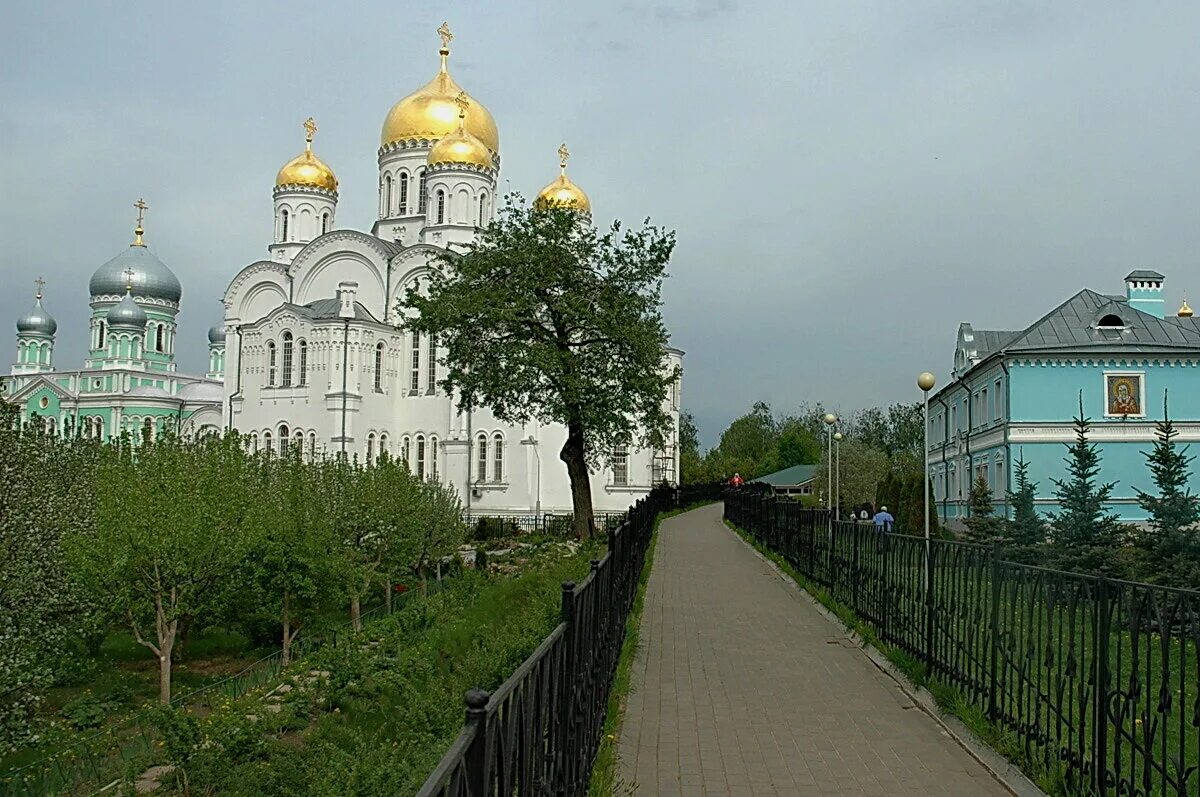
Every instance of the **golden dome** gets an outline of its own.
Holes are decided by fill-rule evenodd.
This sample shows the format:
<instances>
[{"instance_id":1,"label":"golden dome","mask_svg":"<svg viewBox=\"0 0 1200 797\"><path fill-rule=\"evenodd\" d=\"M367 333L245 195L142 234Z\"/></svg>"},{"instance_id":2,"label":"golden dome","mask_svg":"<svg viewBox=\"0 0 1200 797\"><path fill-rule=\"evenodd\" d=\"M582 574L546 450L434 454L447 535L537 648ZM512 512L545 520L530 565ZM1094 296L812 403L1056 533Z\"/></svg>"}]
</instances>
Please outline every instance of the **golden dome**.
<instances>
[{"instance_id":1,"label":"golden dome","mask_svg":"<svg viewBox=\"0 0 1200 797\"><path fill-rule=\"evenodd\" d=\"M465 164L489 169L493 167L493 157L484 144L466 129L467 109L469 102L464 92L460 92L455 102L460 106L458 128L453 132L440 139L431 149L427 159L428 165L432 166L440 164Z\"/></svg>"},{"instance_id":2,"label":"golden dome","mask_svg":"<svg viewBox=\"0 0 1200 797\"><path fill-rule=\"evenodd\" d=\"M284 165L277 174L275 183L276 187L291 185L311 186L335 192L338 186L338 181L333 171L312 152L311 143L317 128L311 117L305 121L306 139L306 148L304 152Z\"/></svg>"},{"instance_id":3,"label":"golden dome","mask_svg":"<svg viewBox=\"0 0 1200 797\"><path fill-rule=\"evenodd\" d=\"M569 153L564 143L559 147L558 152L560 159L560 175L540 191L534 201L534 207L544 209L551 206L563 206L586 212L591 210L590 200L584 191L567 177L565 172Z\"/></svg>"},{"instance_id":4,"label":"golden dome","mask_svg":"<svg viewBox=\"0 0 1200 797\"><path fill-rule=\"evenodd\" d=\"M448 73L447 64L451 34L444 22L438 33L443 37L443 45L439 51L441 64L438 74L424 86L396 103L387 114L382 128L381 146L412 139L441 139L457 130L459 110L454 100L463 90ZM466 124L466 129L493 153L499 153L499 135L494 119L486 108L468 95L473 110Z\"/></svg>"},{"instance_id":5,"label":"golden dome","mask_svg":"<svg viewBox=\"0 0 1200 797\"><path fill-rule=\"evenodd\" d=\"M1182 305L1177 312L1177 316L1187 318L1193 316L1193 311L1184 298Z\"/></svg>"}]
</instances>

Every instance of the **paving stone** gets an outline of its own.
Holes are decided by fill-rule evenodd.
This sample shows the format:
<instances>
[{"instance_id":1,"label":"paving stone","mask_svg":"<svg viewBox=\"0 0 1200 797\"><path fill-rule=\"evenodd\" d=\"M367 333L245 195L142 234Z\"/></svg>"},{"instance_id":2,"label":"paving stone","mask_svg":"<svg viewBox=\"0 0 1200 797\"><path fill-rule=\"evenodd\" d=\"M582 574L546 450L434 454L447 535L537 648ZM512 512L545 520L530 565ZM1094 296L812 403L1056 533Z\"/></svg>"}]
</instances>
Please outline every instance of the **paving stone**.
<instances>
[{"instance_id":1,"label":"paving stone","mask_svg":"<svg viewBox=\"0 0 1200 797\"><path fill-rule=\"evenodd\" d=\"M719 504L678 516L663 522L649 582L632 673L632 689L618 746L620 779L638 785L637 794L737 794L1005 795L1009 793L842 634L723 525Z\"/></svg>"}]
</instances>

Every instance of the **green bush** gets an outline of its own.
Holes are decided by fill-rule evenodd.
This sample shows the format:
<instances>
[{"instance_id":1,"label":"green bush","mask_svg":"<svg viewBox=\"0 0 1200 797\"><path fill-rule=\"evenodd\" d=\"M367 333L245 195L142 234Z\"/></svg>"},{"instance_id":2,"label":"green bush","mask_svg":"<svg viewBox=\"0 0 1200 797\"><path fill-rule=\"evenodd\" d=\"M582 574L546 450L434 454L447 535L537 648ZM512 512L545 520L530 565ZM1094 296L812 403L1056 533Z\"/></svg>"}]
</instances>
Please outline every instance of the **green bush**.
<instances>
[{"instance_id":1,"label":"green bush","mask_svg":"<svg viewBox=\"0 0 1200 797\"><path fill-rule=\"evenodd\" d=\"M59 713L75 728L81 730L95 728L101 725L108 714L115 706L111 703L103 701L88 692L65 704Z\"/></svg>"}]
</instances>

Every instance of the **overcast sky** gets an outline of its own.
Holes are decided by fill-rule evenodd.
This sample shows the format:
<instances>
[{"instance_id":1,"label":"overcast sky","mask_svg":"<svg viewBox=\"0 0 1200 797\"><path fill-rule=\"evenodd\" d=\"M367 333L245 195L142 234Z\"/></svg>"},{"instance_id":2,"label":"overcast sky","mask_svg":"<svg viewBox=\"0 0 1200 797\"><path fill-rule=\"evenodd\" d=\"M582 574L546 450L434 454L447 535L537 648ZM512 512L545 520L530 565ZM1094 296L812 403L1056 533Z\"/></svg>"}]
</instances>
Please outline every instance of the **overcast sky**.
<instances>
[{"instance_id":1,"label":"overcast sky","mask_svg":"<svg viewBox=\"0 0 1200 797\"><path fill-rule=\"evenodd\" d=\"M1148 265L1166 273L1169 308L1186 292L1200 300L1200 48L1200 4L1193 2L753 2L749 0L665 0L661 2L167 3L161 2L4 3L0 11L0 269L0 315L13 357L12 323L31 303L35 276L47 278L46 305L60 322L56 363L62 369L83 363L90 272L129 244L136 197L148 200L147 242L183 281L180 369L204 371L207 327L219 319L222 289L242 266L265 255L272 227L271 190L276 170L302 149L301 121L311 113L321 126L314 149L340 176L339 225L368 230L375 217L378 135L387 109L437 71L435 26L447 18L455 34L451 72L498 120L506 185L529 196L555 175L557 144L570 144L572 177L590 194L599 221L652 219L679 232L664 308L675 344L686 350L684 405L696 414L706 445L757 398L784 412L807 400L851 409L917 398L914 375L926 367L946 377L960 320L988 329L1025 326L1082 286L1117 293L1129 268Z\"/></svg>"}]
</instances>

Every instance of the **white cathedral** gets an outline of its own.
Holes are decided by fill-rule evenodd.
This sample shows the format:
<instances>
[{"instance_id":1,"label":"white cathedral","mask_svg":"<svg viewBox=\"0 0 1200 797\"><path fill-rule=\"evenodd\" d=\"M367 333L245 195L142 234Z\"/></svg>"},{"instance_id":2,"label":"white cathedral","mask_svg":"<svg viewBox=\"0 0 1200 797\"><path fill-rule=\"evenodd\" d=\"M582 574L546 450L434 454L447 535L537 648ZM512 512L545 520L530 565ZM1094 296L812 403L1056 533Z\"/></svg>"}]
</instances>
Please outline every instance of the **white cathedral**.
<instances>
[{"instance_id":1,"label":"white cathedral","mask_svg":"<svg viewBox=\"0 0 1200 797\"><path fill-rule=\"evenodd\" d=\"M471 240L494 214L500 158L499 133L491 113L462 90L448 72L450 30L441 26L440 70L429 82L394 105L384 119L379 150L378 217L368 233L337 226L338 181L333 171L311 151L315 124L306 121L306 149L278 172L274 189L274 230L268 258L249 264L236 275L224 293L225 324L210 331L210 370L224 380L223 422L248 435L253 447L278 451L297 445L310 454L332 453L372 462L383 450L407 462L416 475L456 486L470 514L570 511L571 501L567 472L559 457L566 430L559 424L515 426L501 422L486 409L459 412L453 399L437 386L442 375L433 341L398 329L396 308L409 287L417 287L436 264L439 251ZM610 465L591 478L596 512L624 510L655 483L676 481L680 387L677 382L666 400L674 423L670 444L660 450L615 450ZM562 203L590 216L589 197L566 176L566 149L560 148L560 175L539 193L534 203ZM664 368L682 367L682 351L666 349Z\"/></svg>"}]
</instances>

